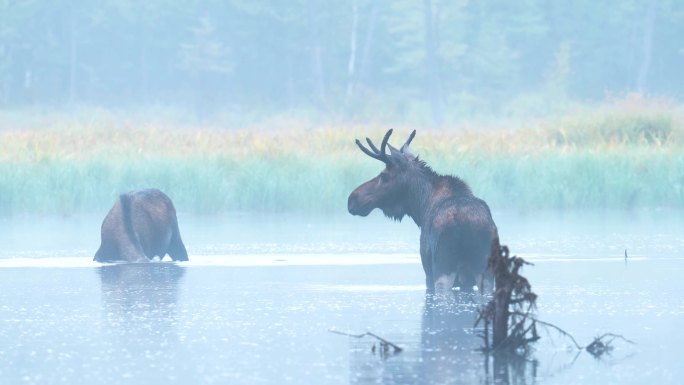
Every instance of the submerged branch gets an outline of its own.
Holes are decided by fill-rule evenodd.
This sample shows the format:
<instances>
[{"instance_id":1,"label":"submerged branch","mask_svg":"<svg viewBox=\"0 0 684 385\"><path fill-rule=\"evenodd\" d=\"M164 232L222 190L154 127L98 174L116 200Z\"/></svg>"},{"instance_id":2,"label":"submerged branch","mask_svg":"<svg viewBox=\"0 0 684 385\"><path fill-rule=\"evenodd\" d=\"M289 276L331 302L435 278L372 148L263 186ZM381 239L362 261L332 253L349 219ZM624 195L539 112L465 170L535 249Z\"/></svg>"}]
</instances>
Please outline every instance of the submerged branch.
<instances>
[{"instance_id":1,"label":"submerged branch","mask_svg":"<svg viewBox=\"0 0 684 385\"><path fill-rule=\"evenodd\" d=\"M613 348L611 344L615 339L620 339L630 344L635 344L634 342L626 338L621 335L610 333L607 333L595 338L591 343L584 348L584 349L595 357L600 357L605 353L610 352ZM604 341L605 338L610 338L610 340Z\"/></svg>"},{"instance_id":2,"label":"submerged branch","mask_svg":"<svg viewBox=\"0 0 684 385\"><path fill-rule=\"evenodd\" d=\"M394 353L400 353L403 349L397 345L371 332L367 332L360 334L352 334L332 329L330 329L329 332L350 337L357 338L362 338L366 336L372 337L380 341L382 351L385 352L388 350L388 346L392 348Z\"/></svg>"},{"instance_id":3,"label":"submerged branch","mask_svg":"<svg viewBox=\"0 0 684 385\"><path fill-rule=\"evenodd\" d=\"M585 349L580 345L579 345L575 338L568 332L557 326L553 324L544 321L536 320L540 325L548 327L554 329L560 333L562 335L569 338L577 349L580 350Z\"/></svg>"},{"instance_id":4,"label":"submerged branch","mask_svg":"<svg viewBox=\"0 0 684 385\"><path fill-rule=\"evenodd\" d=\"M584 350L591 354L595 357L599 357L613 349L612 345L611 345L614 340L619 339L631 344L637 344L621 335L612 333L605 333L597 337L587 346L581 346L570 333L553 324L535 319L534 321L540 324L540 325L554 329L564 336L569 338L579 351ZM606 342L605 338L610 338Z\"/></svg>"}]
</instances>

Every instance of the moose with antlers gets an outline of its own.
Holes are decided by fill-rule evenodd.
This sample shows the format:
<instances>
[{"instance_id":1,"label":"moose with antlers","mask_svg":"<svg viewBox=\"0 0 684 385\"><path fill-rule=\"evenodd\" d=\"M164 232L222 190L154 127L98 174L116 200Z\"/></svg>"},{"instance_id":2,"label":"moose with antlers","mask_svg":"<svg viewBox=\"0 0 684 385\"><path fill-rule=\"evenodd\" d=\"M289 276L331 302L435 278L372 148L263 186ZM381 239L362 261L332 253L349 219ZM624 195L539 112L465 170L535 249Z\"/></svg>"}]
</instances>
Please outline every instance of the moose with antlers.
<instances>
[{"instance_id":1,"label":"moose with antlers","mask_svg":"<svg viewBox=\"0 0 684 385\"><path fill-rule=\"evenodd\" d=\"M155 256L162 258L168 253L173 261L188 261L188 255L180 235L175 208L170 198L158 189L144 189L121 194L103 221L101 229L101 244L94 257L94 261L103 262L121 261L136 262L148 262Z\"/></svg>"},{"instance_id":2,"label":"moose with antlers","mask_svg":"<svg viewBox=\"0 0 684 385\"><path fill-rule=\"evenodd\" d=\"M499 249L498 233L488 205L482 200L474 196L469 186L457 177L437 174L423 161L409 152L409 146L416 133L415 129L401 148L397 149L388 143L392 128L385 134L379 149L367 137L368 149L357 139L356 144L367 155L384 163L386 167L379 175L357 187L348 197L348 210L353 215L366 216L376 208L381 209L386 216L399 221L406 215L412 218L421 230L420 243L421 260L426 276L426 284L428 292L446 292L457 286L466 291L472 290L485 273L488 257L492 251Z\"/></svg>"}]
</instances>

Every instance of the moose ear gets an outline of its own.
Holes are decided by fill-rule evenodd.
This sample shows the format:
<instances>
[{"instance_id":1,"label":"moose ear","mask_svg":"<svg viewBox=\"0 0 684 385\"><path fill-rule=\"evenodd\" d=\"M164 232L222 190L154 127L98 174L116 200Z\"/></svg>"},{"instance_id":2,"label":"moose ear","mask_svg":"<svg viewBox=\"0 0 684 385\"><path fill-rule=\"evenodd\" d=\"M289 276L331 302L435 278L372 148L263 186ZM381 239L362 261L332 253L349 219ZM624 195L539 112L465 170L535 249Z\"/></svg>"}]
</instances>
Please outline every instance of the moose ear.
<instances>
[{"instance_id":1,"label":"moose ear","mask_svg":"<svg viewBox=\"0 0 684 385\"><path fill-rule=\"evenodd\" d=\"M389 144L387 145L390 150L390 158L392 162L393 163L400 166L405 166L408 164L409 158L410 155L405 153Z\"/></svg>"}]
</instances>

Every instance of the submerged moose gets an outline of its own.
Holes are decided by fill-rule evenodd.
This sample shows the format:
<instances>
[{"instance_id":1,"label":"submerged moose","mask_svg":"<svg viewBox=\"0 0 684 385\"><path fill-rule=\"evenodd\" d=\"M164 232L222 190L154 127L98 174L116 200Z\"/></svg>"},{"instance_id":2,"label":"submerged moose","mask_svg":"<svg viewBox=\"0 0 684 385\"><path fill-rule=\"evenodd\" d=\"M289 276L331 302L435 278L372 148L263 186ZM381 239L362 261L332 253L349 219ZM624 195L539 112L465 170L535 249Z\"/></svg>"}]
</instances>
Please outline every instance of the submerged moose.
<instances>
[{"instance_id":1,"label":"submerged moose","mask_svg":"<svg viewBox=\"0 0 684 385\"><path fill-rule=\"evenodd\" d=\"M188 261L187 252L180 235L175 208L169 197L159 190L155 189L145 189L122 194L104 219L101 230L101 244L94 257L94 261L103 262L119 261L138 262L147 262L156 256L162 258L167 254L175 261Z\"/></svg>"},{"instance_id":2,"label":"submerged moose","mask_svg":"<svg viewBox=\"0 0 684 385\"><path fill-rule=\"evenodd\" d=\"M426 276L426 283L428 291L446 291L457 285L466 290L471 290L485 272L488 255L499 250L498 232L489 208L484 201L474 196L467 184L459 178L437 174L423 161L409 152L409 146L415 135L415 129L401 148L397 149L387 143L393 129L389 129L385 135L379 150L370 139L366 138L370 151L357 138L356 143L365 154L384 163L386 167L379 175L357 187L348 197L348 210L352 215L366 216L377 207L388 217L399 221L406 215L412 218L421 230L420 243L421 260Z\"/></svg>"}]
</instances>

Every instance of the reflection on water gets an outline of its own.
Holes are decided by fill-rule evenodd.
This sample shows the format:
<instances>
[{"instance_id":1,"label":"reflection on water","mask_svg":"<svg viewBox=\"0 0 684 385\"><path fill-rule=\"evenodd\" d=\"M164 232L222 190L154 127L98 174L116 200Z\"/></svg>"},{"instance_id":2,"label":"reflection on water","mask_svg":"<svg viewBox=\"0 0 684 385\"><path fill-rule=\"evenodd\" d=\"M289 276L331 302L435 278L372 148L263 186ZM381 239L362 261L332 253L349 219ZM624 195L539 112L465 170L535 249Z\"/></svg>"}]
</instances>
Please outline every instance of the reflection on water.
<instances>
[{"instance_id":1,"label":"reflection on water","mask_svg":"<svg viewBox=\"0 0 684 385\"><path fill-rule=\"evenodd\" d=\"M362 384L434 384L489 383L506 384L510 383L523 384L534 382L534 373L525 369L525 362L513 362L499 357L493 358L479 352L482 342L478 335L482 330L474 328L477 312L484 300L480 295L454 292L447 296L434 296L426 293L420 323L420 335L415 337L391 342L403 344L404 349L401 353L386 357L375 354L368 347L377 341L352 341L350 359L351 382Z\"/></svg>"},{"instance_id":2,"label":"reflection on water","mask_svg":"<svg viewBox=\"0 0 684 385\"><path fill-rule=\"evenodd\" d=\"M489 355L479 351L482 345L481 328L474 328L477 312L484 300L480 295L451 293L451 295L438 297L426 294L421 320L421 330L418 345L411 345L412 341L408 341L409 345L401 353L385 357L368 351L368 345L378 341L353 342L351 354L351 382L362 384L452 384L472 383L489 384L531 384L536 382L537 362L526 357L498 355Z\"/></svg>"},{"instance_id":3,"label":"reflection on water","mask_svg":"<svg viewBox=\"0 0 684 385\"><path fill-rule=\"evenodd\" d=\"M537 377L537 368L539 363L536 359L532 359L528 357L509 354L495 354L487 356L486 375L487 381L499 385L503 385L514 384L519 385L532 384L536 383ZM489 369L490 361L493 369L490 376Z\"/></svg>"},{"instance_id":4,"label":"reflection on water","mask_svg":"<svg viewBox=\"0 0 684 385\"><path fill-rule=\"evenodd\" d=\"M442 384L459 383L479 377L484 373L484 359L480 360L473 352L480 347L481 341L477 336L478 331L473 328L479 306L477 297L472 294L452 293L450 297L426 295L421 325L421 343L420 378L427 384L438 383Z\"/></svg>"},{"instance_id":5,"label":"reflection on water","mask_svg":"<svg viewBox=\"0 0 684 385\"><path fill-rule=\"evenodd\" d=\"M177 306L179 287L185 272L185 268L169 263L148 263L146 264L122 264L102 266L96 270L101 281L102 310L103 314L102 331L106 348L102 360L110 378L134 378L138 380L158 382L165 378L171 380L177 378L179 369L183 370L183 365L177 365L182 359L177 327L178 323Z\"/></svg>"},{"instance_id":6,"label":"reflection on water","mask_svg":"<svg viewBox=\"0 0 684 385\"><path fill-rule=\"evenodd\" d=\"M171 263L133 263L129 264L118 264L101 266L96 270L101 280L102 297L105 304L105 308L119 314L130 315L134 310L142 308L154 308L164 311L172 309L178 298L178 286L185 273L185 268Z\"/></svg>"}]
</instances>

